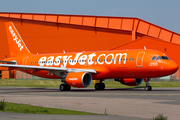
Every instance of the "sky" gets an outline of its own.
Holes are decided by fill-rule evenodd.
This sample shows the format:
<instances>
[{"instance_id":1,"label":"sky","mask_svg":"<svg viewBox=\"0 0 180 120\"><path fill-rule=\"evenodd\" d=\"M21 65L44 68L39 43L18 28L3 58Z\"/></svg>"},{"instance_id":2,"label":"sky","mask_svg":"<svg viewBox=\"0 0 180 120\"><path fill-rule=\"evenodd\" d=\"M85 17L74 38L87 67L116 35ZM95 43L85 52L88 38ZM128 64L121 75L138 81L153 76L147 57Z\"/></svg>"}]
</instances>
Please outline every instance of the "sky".
<instances>
[{"instance_id":1,"label":"sky","mask_svg":"<svg viewBox=\"0 0 180 120\"><path fill-rule=\"evenodd\" d=\"M64 14L83 15L87 15L108 16L129 17L136 17L152 23L172 31L180 34L180 0L0 0L0 12L10 12L31 13L38 13L59 14Z\"/></svg>"}]
</instances>

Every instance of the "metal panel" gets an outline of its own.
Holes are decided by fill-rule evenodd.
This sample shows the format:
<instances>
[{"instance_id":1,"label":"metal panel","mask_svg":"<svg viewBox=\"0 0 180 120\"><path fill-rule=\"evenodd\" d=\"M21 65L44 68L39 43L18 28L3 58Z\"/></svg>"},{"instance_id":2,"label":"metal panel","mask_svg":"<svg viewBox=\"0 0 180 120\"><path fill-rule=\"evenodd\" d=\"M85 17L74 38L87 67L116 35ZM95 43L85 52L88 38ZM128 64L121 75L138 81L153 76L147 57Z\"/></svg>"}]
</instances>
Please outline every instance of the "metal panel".
<instances>
[{"instance_id":1,"label":"metal panel","mask_svg":"<svg viewBox=\"0 0 180 120\"><path fill-rule=\"evenodd\" d=\"M96 27L100 27L107 28L108 26L108 18L97 18L96 23Z\"/></svg>"},{"instance_id":2,"label":"metal panel","mask_svg":"<svg viewBox=\"0 0 180 120\"><path fill-rule=\"evenodd\" d=\"M123 19L122 22L122 30L127 30L132 31L133 23L133 19Z\"/></svg>"},{"instance_id":3,"label":"metal panel","mask_svg":"<svg viewBox=\"0 0 180 120\"><path fill-rule=\"evenodd\" d=\"M95 24L95 17L84 17L83 20L83 25L88 26L94 26Z\"/></svg>"},{"instance_id":4,"label":"metal panel","mask_svg":"<svg viewBox=\"0 0 180 120\"><path fill-rule=\"evenodd\" d=\"M70 24L73 24L82 25L82 17L78 17L72 16L71 19Z\"/></svg>"},{"instance_id":5,"label":"metal panel","mask_svg":"<svg viewBox=\"0 0 180 120\"><path fill-rule=\"evenodd\" d=\"M22 14L22 19L27 19L32 20L33 19L33 15L29 14Z\"/></svg>"},{"instance_id":6,"label":"metal panel","mask_svg":"<svg viewBox=\"0 0 180 120\"><path fill-rule=\"evenodd\" d=\"M34 15L33 20L44 21L45 19L45 15Z\"/></svg>"},{"instance_id":7,"label":"metal panel","mask_svg":"<svg viewBox=\"0 0 180 120\"><path fill-rule=\"evenodd\" d=\"M46 15L46 21L51 22L57 22L57 16L50 15Z\"/></svg>"},{"instance_id":8,"label":"metal panel","mask_svg":"<svg viewBox=\"0 0 180 120\"><path fill-rule=\"evenodd\" d=\"M59 16L58 19L58 23L69 23L70 21L70 16Z\"/></svg>"},{"instance_id":9,"label":"metal panel","mask_svg":"<svg viewBox=\"0 0 180 120\"><path fill-rule=\"evenodd\" d=\"M153 25L151 25L149 30L148 35L158 38L160 30L160 28Z\"/></svg>"},{"instance_id":10,"label":"metal panel","mask_svg":"<svg viewBox=\"0 0 180 120\"><path fill-rule=\"evenodd\" d=\"M146 23L147 22L140 21L138 27L137 32L144 33L142 34L147 34L148 32L148 31L150 24Z\"/></svg>"},{"instance_id":11,"label":"metal panel","mask_svg":"<svg viewBox=\"0 0 180 120\"><path fill-rule=\"evenodd\" d=\"M171 42L173 43L180 44L180 36L177 34L173 34L173 37Z\"/></svg>"},{"instance_id":12,"label":"metal panel","mask_svg":"<svg viewBox=\"0 0 180 120\"><path fill-rule=\"evenodd\" d=\"M9 14L3 13L4 14L0 14L1 17L9 17Z\"/></svg>"},{"instance_id":13,"label":"metal panel","mask_svg":"<svg viewBox=\"0 0 180 120\"><path fill-rule=\"evenodd\" d=\"M15 18L20 18L21 14L10 14L10 17Z\"/></svg>"},{"instance_id":14,"label":"metal panel","mask_svg":"<svg viewBox=\"0 0 180 120\"><path fill-rule=\"evenodd\" d=\"M160 33L160 34L159 38L166 41L170 42L172 36L172 32L170 32L166 30L164 30L162 29Z\"/></svg>"},{"instance_id":15,"label":"metal panel","mask_svg":"<svg viewBox=\"0 0 180 120\"><path fill-rule=\"evenodd\" d=\"M115 29L120 29L121 28L122 20L123 19L115 18L111 18L110 17L109 22L108 28Z\"/></svg>"}]
</instances>

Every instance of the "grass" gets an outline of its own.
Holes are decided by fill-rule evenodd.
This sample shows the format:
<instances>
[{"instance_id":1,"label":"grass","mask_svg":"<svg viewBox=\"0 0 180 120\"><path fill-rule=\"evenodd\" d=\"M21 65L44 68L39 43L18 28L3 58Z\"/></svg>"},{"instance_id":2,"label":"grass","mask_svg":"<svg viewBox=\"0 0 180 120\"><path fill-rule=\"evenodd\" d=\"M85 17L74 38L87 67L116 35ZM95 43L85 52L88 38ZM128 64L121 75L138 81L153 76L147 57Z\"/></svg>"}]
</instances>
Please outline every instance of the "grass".
<instances>
[{"instance_id":1,"label":"grass","mask_svg":"<svg viewBox=\"0 0 180 120\"><path fill-rule=\"evenodd\" d=\"M7 86L22 87L55 87L53 88L60 87L58 86L62 83L61 82L60 80L22 80L8 79L0 79L0 86Z\"/></svg>"},{"instance_id":2,"label":"grass","mask_svg":"<svg viewBox=\"0 0 180 120\"><path fill-rule=\"evenodd\" d=\"M29 105L23 104L12 103L6 102L6 106L4 110L0 110L0 112L8 112L21 113L25 113L40 114L51 114L66 115L96 115L95 113L85 112L79 111L69 110L59 109L53 108L41 107Z\"/></svg>"},{"instance_id":3,"label":"grass","mask_svg":"<svg viewBox=\"0 0 180 120\"><path fill-rule=\"evenodd\" d=\"M152 120L167 120L168 117L165 117L161 114L158 115L158 116L154 118L154 116Z\"/></svg>"},{"instance_id":4,"label":"grass","mask_svg":"<svg viewBox=\"0 0 180 120\"><path fill-rule=\"evenodd\" d=\"M6 106L6 103L4 98L1 102L0 100L0 110L4 110Z\"/></svg>"},{"instance_id":5,"label":"grass","mask_svg":"<svg viewBox=\"0 0 180 120\"><path fill-rule=\"evenodd\" d=\"M22 80L6 79L0 79L0 86L5 86L22 87L47 87L58 88L59 86L62 82L59 80ZM159 82L150 81L150 85L153 87L180 87L180 82L169 81ZM131 86L121 85L123 84L113 81L104 81L104 82L106 86L106 88L126 88L131 87ZM145 86L145 82L144 82L139 86L132 86L134 87L143 87ZM90 88L94 88L94 83L92 80L92 84L88 87Z\"/></svg>"}]
</instances>

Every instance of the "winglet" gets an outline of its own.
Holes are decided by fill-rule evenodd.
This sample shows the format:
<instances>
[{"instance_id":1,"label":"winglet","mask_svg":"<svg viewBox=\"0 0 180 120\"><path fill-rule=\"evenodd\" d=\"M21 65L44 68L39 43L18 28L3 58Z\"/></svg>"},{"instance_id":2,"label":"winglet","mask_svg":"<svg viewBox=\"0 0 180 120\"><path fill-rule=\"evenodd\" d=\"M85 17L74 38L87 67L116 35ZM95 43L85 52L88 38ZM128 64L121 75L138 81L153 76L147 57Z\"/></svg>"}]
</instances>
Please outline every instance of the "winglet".
<instances>
[{"instance_id":1,"label":"winglet","mask_svg":"<svg viewBox=\"0 0 180 120\"><path fill-rule=\"evenodd\" d=\"M20 54L31 54L31 53L26 46L24 42L19 34L17 30L12 22L7 22L5 23L6 27L7 37L9 46L10 56L13 57Z\"/></svg>"}]
</instances>

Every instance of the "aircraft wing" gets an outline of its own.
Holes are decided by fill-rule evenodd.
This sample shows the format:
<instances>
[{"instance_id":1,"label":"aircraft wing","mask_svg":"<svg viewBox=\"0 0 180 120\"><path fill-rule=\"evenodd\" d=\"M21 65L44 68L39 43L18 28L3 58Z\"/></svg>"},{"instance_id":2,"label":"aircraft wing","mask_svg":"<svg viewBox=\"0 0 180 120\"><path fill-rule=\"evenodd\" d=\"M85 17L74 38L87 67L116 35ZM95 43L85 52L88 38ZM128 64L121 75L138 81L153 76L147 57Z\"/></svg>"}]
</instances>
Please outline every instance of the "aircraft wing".
<instances>
[{"instance_id":1,"label":"aircraft wing","mask_svg":"<svg viewBox=\"0 0 180 120\"><path fill-rule=\"evenodd\" d=\"M13 62L7 61L0 61L0 63L4 63L11 64L16 64L16 62L11 61Z\"/></svg>"},{"instance_id":2,"label":"aircraft wing","mask_svg":"<svg viewBox=\"0 0 180 120\"><path fill-rule=\"evenodd\" d=\"M1 67L16 68L24 69L27 70L25 69L40 70L53 71L68 72L68 73L71 72L86 72L93 73L97 73L96 70L92 69L81 69L71 68L67 68L53 67L45 67L37 66L23 65L9 64L0 64ZM3 62L6 63L8 62Z\"/></svg>"}]
</instances>

